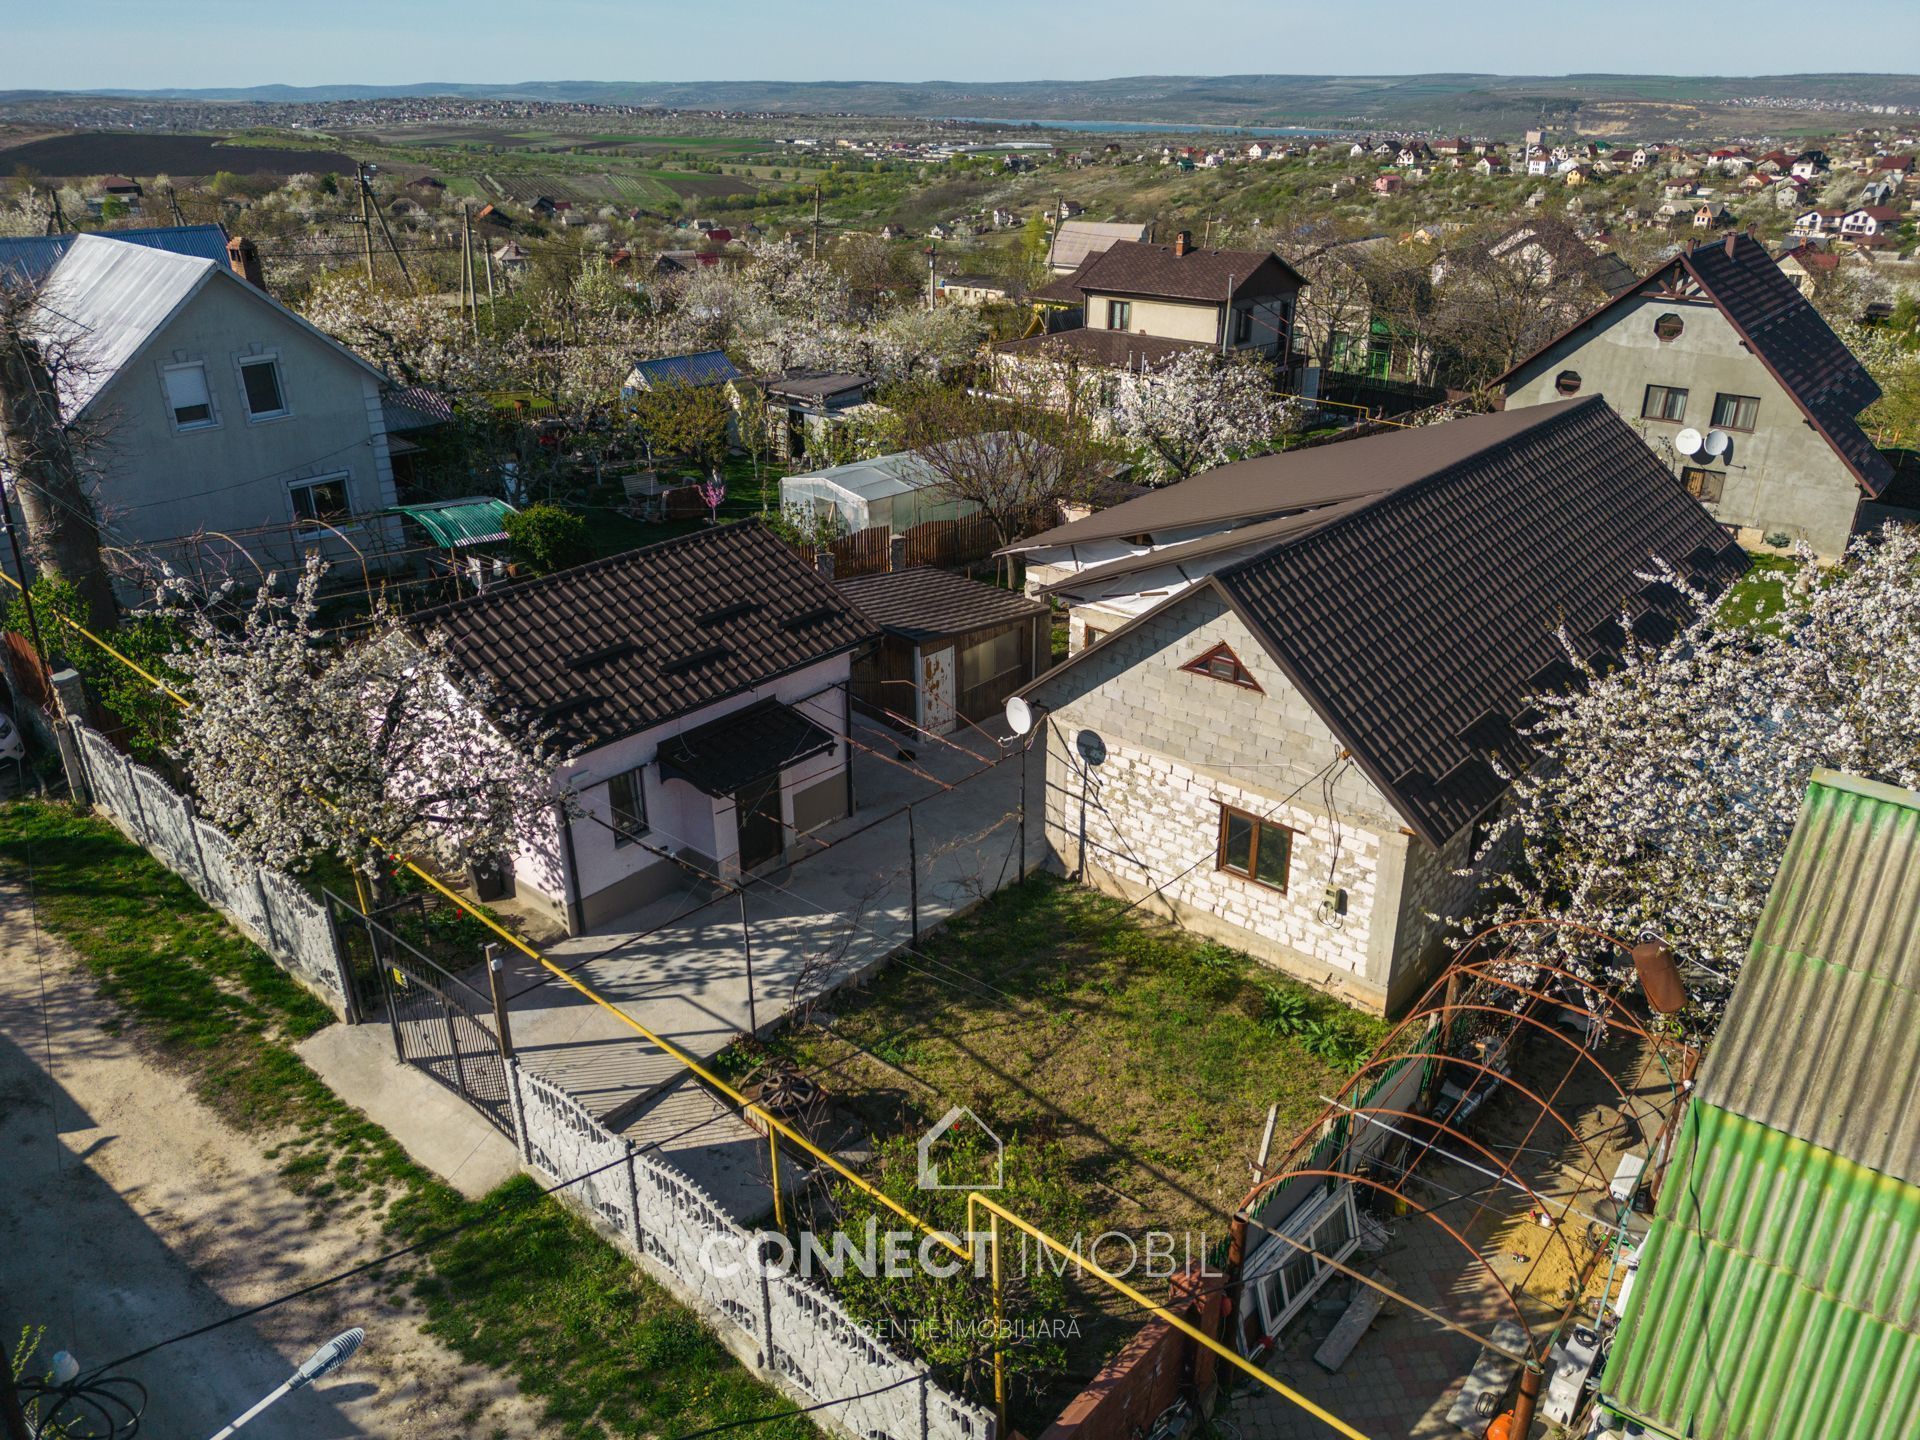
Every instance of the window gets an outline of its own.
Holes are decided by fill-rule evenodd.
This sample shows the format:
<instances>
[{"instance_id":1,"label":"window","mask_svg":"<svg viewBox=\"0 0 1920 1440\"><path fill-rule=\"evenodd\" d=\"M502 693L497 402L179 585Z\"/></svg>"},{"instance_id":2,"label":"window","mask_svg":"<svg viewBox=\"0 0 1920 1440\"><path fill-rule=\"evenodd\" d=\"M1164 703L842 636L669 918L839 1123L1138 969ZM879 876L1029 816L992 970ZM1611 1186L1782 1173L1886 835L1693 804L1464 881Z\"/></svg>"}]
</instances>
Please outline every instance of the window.
<instances>
[{"instance_id":1,"label":"window","mask_svg":"<svg viewBox=\"0 0 1920 1440\"><path fill-rule=\"evenodd\" d=\"M293 512L297 519L329 522L348 516L347 476L343 474L320 479L299 482L289 488Z\"/></svg>"},{"instance_id":2,"label":"window","mask_svg":"<svg viewBox=\"0 0 1920 1440\"><path fill-rule=\"evenodd\" d=\"M613 776L608 782L610 819L616 849L633 843L648 829L644 789L644 767L638 767Z\"/></svg>"},{"instance_id":3,"label":"window","mask_svg":"<svg viewBox=\"0 0 1920 1440\"><path fill-rule=\"evenodd\" d=\"M1684 332L1684 320L1677 314L1668 311L1657 317L1653 328L1657 338L1663 343L1671 342Z\"/></svg>"},{"instance_id":4,"label":"window","mask_svg":"<svg viewBox=\"0 0 1920 1440\"><path fill-rule=\"evenodd\" d=\"M1684 388L1650 385L1646 387L1641 418L1677 423L1684 421L1688 391Z\"/></svg>"},{"instance_id":5,"label":"window","mask_svg":"<svg viewBox=\"0 0 1920 1440\"><path fill-rule=\"evenodd\" d=\"M1090 647L1099 641L1108 632L1088 624L1084 629L1083 648Z\"/></svg>"},{"instance_id":6,"label":"window","mask_svg":"<svg viewBox=\"0 0 1920 1440\"><path fill-rule=\"evenodd\" d=\"M182 430L211 427L217 424L204 366L198 363L168 367L163 373L167 396L176 429Z\"/></svg>"},{"instance_id":7,"label":"window","mask_svg":"<svg viewBox=\"0 0 1920 1440\"><path fill-rule=\"evenodd\" d=\"M1569 369L1559 372L1555 379L1555 389L1562 395L1570 396L1578 393L1582 386L1582 378L1578 372Z\"/></svg>"},{"instance_id":8,"label":"window","mask_svg":"<svg viewBox=\"0 0 1920 1440\"><path fill-rule=\"evenodd\" d=\"M1253 336L1254 318L1251 309L1236 311L1235 344L1245 344L1250 342Z\"/></svg>"},{"instance_id":9,"label":"window","mask_svg":"<svg viewBox=\"0 0 1920 1440\"><path fill-rule=\"evenodd\" d=\"M1261 688L1230 648L1223 643L1212 648L1181 668L1191 672L1257 691Z\"/></svg>"},{"instance_id":10,"label":"window","mask_svg":"<svg viewBox=\"0 0 1920 1440\"><path fill-rule=\"evenodd\" d=\"M242 361L239 367L244 394L250 418L257 419L276 417L287 413L277 360L269 357Z\"/></svg>"},{"instance_id":11,"label":"window","mask_svg":"<svg viewBox=\"0 0 1920 1440\"><path fill-rule=\"evenodd\" d=\"M1737 431L1751 432L1756 427L1759 398L1755 397L1721 393L1715 396L1711 422L1714 427Z\"/></svg>"},{"instance_id":12,"label":"window","mask_svg":"<svg viewBox=\"0 0 1920 1440\"><path fill-rule=\"evenodd\" d=\"M1686 491L1704 504L1718 503L1722 498L1724 479L1724 473L1707 469L1692 467L1682 467L1681 480Z\"/></svg>"},{"instance_id":13,"label":"window","mask_svg":"<svg viewBox=\"0 0 1920 1440\"><path fill-rule=\"evenodd\" d=\"M1287 887L1293 833L1289 828L1222 804L1217 860L1218 869L1284 892Z\"/></svg>"},{"instance_id":14,"label":"window","mask_svg":"<svg viewBox=\"0 0 1920 1440\"><path fill-rule=\"evenodd\" d=\"M1131 301L1107 300L1107 328L1111 330L1126 330L1130 327L1131 317Z\"/></svg>"}]
</instances>

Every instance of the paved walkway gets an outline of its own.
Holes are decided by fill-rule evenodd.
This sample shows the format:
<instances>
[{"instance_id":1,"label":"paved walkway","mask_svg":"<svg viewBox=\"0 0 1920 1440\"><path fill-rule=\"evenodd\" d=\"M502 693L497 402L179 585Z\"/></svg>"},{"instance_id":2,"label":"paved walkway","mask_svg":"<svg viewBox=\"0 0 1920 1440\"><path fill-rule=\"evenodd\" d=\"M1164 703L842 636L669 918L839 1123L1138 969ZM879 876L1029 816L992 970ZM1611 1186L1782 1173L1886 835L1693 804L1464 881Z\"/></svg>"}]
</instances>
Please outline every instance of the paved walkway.
<instances>
[{"instance_id":1,"label":"paved walkway","mask_svg":"<svg viewBox=\"0 0 1920 1440\"><path fill-rule=\"evenodd\" d=\"M856 813L818 837L835 844L749 885L744 933L739 896L672 895L628 917L611 932L556 943L546 953L627 1014L700 1059L710 1058L751 1025L766 1031L801 1002L878 965L911 940L909 853L914 855L920 928L926 930L1016 878L1020 759L993 764L1000 752L992 740L972 732L954 738L965 753L926 739L912 745L912 764L958 787L948 792L873 754L855 751ZM512 1036L521 1062L549 1076L609 1123L632 1134L651 1100L686 1073L684 1065L640 1038L617 1017L516 955L508 971ZM1029 854L1039 854L1042 765L1030 762ZM892 758L903 743L899 735L862 723L855 738ZM900 808L913 801L912 835Z\"/></svg>"}]
</instances>

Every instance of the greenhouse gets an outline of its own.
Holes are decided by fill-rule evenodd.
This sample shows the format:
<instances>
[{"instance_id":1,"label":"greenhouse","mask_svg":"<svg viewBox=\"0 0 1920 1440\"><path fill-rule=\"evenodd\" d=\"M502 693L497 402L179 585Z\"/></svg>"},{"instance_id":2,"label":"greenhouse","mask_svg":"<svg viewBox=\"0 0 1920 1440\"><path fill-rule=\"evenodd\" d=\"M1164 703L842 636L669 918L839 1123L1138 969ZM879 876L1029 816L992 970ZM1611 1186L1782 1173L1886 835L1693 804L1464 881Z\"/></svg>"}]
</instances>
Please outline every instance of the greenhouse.
<instances>
[{"instance_id":1,"label":"greenhouse","mask_svg":"<svg viewBox=\"0 0 1920 1440\"><path fill-rule=\"evenodd\" d=\"M926 521L958 519L978 512L977 502L957 499L930 465L917 452L907 451L788 477L781 481L782 509L806 509L818 514L834 509L848 534L883 526L897 536Z\"/></svg>"}]
</instances>

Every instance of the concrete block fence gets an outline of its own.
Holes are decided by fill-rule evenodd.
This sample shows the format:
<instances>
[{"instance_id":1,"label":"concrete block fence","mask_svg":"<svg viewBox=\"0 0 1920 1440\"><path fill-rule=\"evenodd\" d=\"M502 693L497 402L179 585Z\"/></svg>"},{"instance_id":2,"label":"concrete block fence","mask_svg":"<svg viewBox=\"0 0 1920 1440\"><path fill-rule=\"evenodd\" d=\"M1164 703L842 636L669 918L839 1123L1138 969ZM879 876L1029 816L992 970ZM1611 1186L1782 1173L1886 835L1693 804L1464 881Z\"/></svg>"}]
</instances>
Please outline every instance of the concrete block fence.
<instances>
[{"instance_id":1,"label":"concrete block fence","mask_svg":"<svg viewBox=\"0 0 1920 1440\"><path fill-rule=\"evenodd\" d=\"M713 1327L741 1359L802 1406L858 1395L864 1397L814 1411L811 1418L854 1440L995 1440L992 1414L941 1389L920 1362L895 1354L820 1287L802 1278L733 1262L753 1254L754 1239L694 1182L666 1163L602 1128L578 1102L550 1081L514 1063L509 1064L518 1142L525 1165L555 1182L596 1170L600 1172L556 1193ZM703 1263L702 1251L715 1236L729 1242L718 1247L719 1266Z\"/></svg>"},{"instance_id":2,"label":"concrete block fence","mask_svg":"<svg viewBox=\"0 0 1920 1440\"><path fill-rule=\"evenodd\" d=\"M342 1019L348 1016L346 961L325 909L291 877L253 862L220 830L194 814L191 802L151 769L134 763L81 721L70 720L85 787L95 807L128 836L178 875Z\"/></svg>"}]
</instances>

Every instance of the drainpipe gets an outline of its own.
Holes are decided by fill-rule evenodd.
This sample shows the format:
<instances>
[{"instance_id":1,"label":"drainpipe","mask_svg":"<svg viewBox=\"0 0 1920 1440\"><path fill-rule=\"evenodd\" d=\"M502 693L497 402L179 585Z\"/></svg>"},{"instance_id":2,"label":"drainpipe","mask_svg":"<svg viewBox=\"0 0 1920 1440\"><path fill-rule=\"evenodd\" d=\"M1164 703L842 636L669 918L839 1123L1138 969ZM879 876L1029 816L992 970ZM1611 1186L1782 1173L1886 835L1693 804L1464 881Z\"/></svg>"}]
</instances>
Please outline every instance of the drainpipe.
<instances>
[{"instance_id":1,"label":"drainpipe","mask_svg":"<svg viewBox=\"0 0 1920 1440\"><path fill-rule=\"evenodd\" d=\"M576 853L573 838L571 821L567 814L564 801L555 800L555 811L563 847L564 883L564 904L569 935L578 935L584 932L584 916Z\"/></svg>"}]
</instances>

